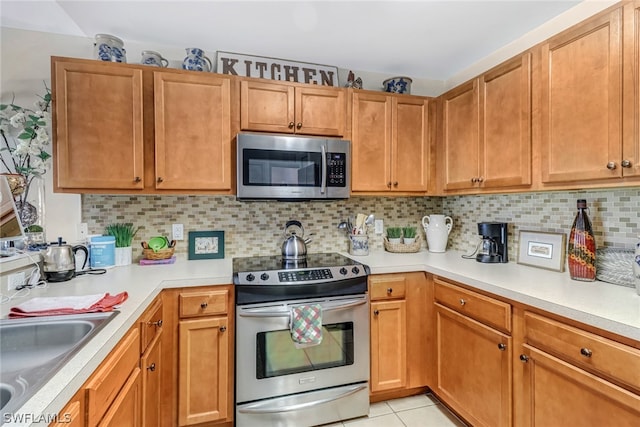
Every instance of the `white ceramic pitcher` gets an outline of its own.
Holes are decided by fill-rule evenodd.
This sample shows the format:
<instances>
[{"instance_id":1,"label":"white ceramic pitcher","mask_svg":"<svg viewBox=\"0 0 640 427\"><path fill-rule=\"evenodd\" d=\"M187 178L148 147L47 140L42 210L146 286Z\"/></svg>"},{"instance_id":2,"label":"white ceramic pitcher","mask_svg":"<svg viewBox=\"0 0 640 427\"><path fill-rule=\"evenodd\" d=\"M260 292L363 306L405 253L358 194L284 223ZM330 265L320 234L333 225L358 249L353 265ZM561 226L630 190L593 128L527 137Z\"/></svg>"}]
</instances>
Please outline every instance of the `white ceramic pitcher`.
<instances>
[{"instance_id":1,"label":"white ceramic pitcher","mask_svg":"<svg viewBox=\"0 0 640 427\"><path fill-rule=\"evenodd\" d=\"M439 214L434 214L422 217L422 223L425 231L429 252L445 252L448 240L448 236L453 226L453 221L451 217Z\"/></svg>"}]
</instances>

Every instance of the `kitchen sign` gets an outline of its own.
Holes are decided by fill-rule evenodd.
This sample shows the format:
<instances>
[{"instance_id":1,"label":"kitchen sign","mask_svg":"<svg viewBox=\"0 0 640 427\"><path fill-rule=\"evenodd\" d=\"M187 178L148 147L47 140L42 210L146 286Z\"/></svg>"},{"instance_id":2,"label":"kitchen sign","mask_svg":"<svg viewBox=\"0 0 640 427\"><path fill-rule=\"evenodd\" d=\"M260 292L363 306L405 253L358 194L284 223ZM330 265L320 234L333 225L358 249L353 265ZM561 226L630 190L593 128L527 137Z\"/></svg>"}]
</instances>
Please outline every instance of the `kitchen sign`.
<instances>
[{"instance_id":1,"label":"kitchen sign","mask_svg":"<svg viewBox=\"0 0 640 427\"><path fill-rule=\"evenodd\" d=\"M322 85L323 86L338 86L338 72L337 67L285 60L280 59L217 51L217 73L240 76L261 78L275 80Z\"/></svg>"}]
</instances>

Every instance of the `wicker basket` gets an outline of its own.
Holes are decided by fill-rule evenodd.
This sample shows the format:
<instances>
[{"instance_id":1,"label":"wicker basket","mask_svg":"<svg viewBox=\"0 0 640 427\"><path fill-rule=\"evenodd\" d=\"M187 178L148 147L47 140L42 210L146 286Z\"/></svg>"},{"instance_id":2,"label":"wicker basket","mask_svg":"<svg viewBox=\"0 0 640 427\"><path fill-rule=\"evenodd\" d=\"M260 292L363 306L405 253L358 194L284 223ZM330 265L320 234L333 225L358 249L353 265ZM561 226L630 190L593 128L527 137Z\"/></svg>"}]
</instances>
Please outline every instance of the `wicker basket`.
<instances>
[{"instance_id":1,"label":"wicker basket","mask_svg":"<svg viewBox=\"0 0 640 427\"><path fill-rule=\"evenodd\" d=\"M175 240L172 240L168 248L163 249L156 251L148 247L147 242L142 242L143 252L143 258L150 260L161 260L170 258L174 255L176 242Z\"/></svg>"},{"instance_id":2,"label":"wicker basket","mask_svg":"<svg viewBox=\"0 0 640 427\"><path fill-rule=\"evenodd\" d=\"M386 251L396 253L414 253L419 251L421 247L421 240L420 235L416 235L415 242L410 244L398 243L390 243L386 237L384 237L384 247Z\"/></svg>"},{"instance_id":3,"label":"wicker basket","mask_svg":"<svg viewBox=\"0 0 640 427\"><path fill-rule=\"evenodd\" d=\"M608 248L602 248L596 250L596 276L597 280L628 287L635 287L633 273L633 269L634 249Z\"/></svg>"}]
</instances>

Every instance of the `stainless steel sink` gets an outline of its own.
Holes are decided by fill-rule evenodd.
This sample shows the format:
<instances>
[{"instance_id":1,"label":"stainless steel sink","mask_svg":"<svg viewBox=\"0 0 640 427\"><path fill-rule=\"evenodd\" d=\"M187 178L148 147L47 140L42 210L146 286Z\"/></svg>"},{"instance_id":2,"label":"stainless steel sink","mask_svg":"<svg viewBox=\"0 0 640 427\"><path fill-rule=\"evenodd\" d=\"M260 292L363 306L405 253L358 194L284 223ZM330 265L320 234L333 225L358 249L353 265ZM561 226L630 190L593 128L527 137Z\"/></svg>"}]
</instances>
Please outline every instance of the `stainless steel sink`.
<instances>
[{"instance_id":1,"label":"stainless steel sink","mask_svg":"<svg viewBox=\"0 0 640 427\"><path fill-rule=\"evenodd\" d=\"M3 419L5 414L15 411L46 382L109 321L119 312L57 316L51 316L36 318L0 320L0 409Z\"/></svg>"}]
</instances>

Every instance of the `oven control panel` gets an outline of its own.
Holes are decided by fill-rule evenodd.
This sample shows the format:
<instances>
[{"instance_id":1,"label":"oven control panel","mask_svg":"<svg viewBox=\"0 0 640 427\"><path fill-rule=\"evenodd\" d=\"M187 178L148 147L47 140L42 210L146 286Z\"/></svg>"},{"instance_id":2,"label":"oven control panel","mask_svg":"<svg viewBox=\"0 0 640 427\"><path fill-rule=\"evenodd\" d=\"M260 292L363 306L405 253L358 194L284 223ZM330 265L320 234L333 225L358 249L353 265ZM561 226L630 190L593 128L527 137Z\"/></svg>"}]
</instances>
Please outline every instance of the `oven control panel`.
<instances>
[{"instance_id":1,"label":"oven control panel","mask_svg":"<svg viewBox=\"0 0 640 427\"><path fill-rule=\"evenodd\" d=\"M289 269L260 272L239 272L234 279L235 285L272 285L314 283L324 283L366 276L368 273L363 265L350 265L348 266L327 267L314 269Z\"/></svg>"}]
</instances>

